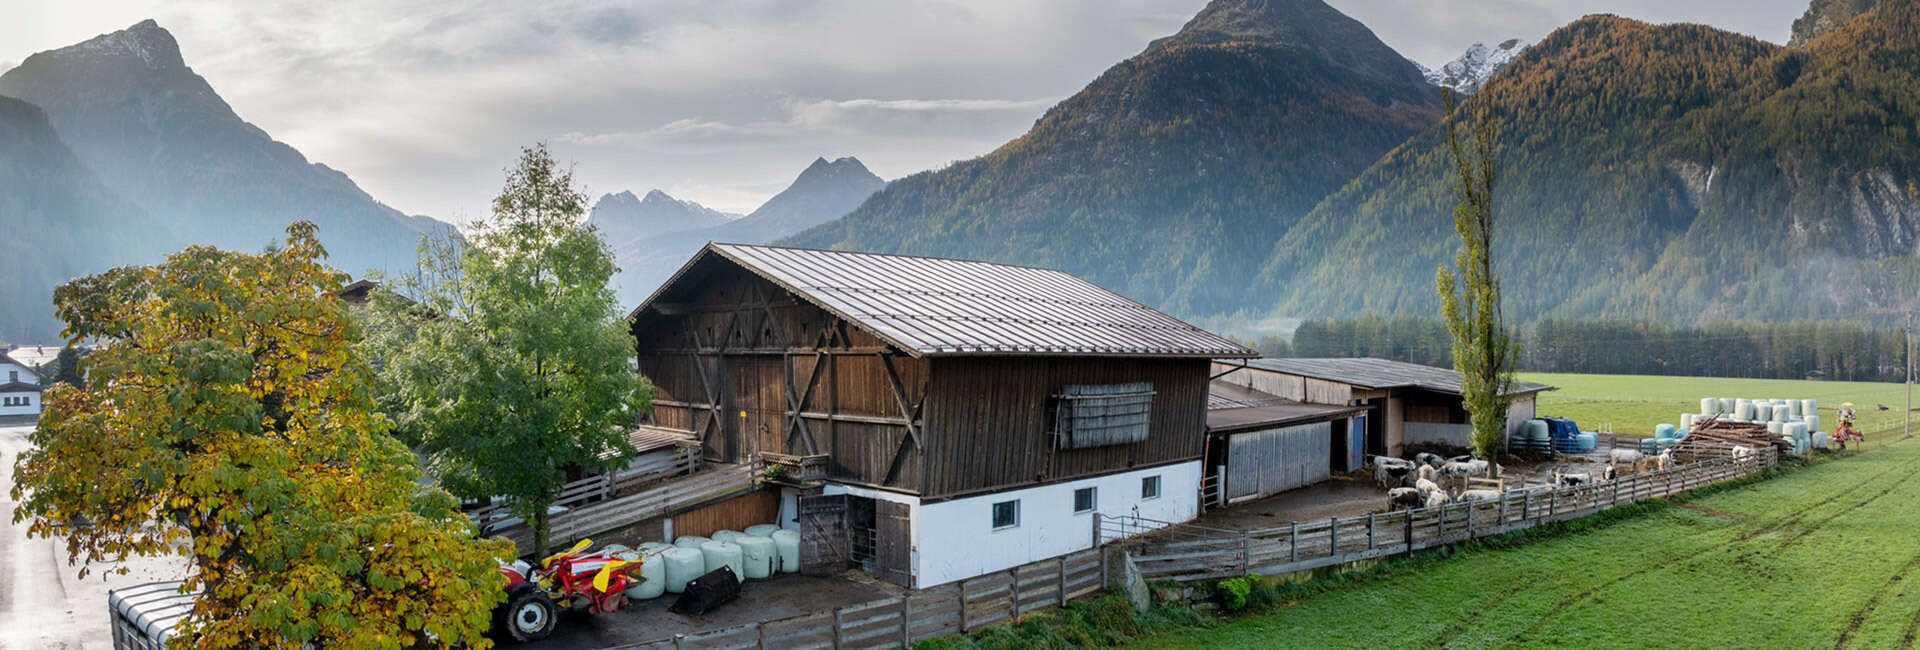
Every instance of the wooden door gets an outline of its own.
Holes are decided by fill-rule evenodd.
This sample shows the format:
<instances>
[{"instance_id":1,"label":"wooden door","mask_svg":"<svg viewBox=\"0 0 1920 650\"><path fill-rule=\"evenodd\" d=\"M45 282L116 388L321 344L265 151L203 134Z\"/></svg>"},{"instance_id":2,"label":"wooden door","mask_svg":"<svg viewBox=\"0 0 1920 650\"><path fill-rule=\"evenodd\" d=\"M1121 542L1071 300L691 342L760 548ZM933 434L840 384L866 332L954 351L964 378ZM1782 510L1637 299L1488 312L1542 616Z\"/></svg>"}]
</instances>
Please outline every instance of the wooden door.
<instances>
[{"instance_id":1,"label":"wooden door","mask_svg":"<svg viewBox=\"0 0 1920 650\"><path fill-rule=\"evenodd\" d=\"M834 575L845 569L850 561L849 538L847 516L850 496L844 494L832 495L797 496L797 516L801 538L801 572L810 575Z\"/></svg>"},{"instance_id":2,"label":"wooden door","mask_svg":"<svg viewBox=\"0 0 1920 650\"><path fill-rule=\"evenodd\" d=\"M878 578L897 585L910 588L914 586L911 562L912 545L910 508L908 504L888 501L875 501L875 574Z\"/></svg>"}]
</instances>

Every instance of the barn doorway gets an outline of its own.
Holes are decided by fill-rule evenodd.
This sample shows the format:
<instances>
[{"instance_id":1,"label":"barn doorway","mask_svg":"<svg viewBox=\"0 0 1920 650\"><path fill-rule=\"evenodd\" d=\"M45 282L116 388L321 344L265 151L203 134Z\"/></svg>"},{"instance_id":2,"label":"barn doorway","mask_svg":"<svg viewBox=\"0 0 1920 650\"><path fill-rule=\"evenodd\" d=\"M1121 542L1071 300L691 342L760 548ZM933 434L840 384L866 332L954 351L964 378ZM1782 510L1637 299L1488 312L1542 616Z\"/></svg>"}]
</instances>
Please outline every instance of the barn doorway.
<instances>
[{"instance_id":1,"label":"barn doorway","mask_svg":"<svg viewBox=\"0 0 1920 650\"><path fill-rule=\"evenodd\" d=\"M802 550L802 571L812 575L831 575L851 567L857 567L880 579L900 586L911 587L913 582L911 566L911 508L908 504L846 494L799 496L797 500L797 517L800 529Z\"/></svg>"}]
</instances>

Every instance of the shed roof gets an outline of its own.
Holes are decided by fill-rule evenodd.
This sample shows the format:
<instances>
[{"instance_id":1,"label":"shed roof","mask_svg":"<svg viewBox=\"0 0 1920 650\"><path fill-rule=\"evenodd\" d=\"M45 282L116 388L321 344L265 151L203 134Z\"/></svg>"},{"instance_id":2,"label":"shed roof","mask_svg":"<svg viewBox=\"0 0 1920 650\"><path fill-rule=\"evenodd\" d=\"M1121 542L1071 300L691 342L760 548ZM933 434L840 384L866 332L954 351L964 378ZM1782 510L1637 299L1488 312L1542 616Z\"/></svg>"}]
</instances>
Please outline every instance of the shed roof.
<instances>
[{"instance_id":1,"label":"shed roof","mask_svg":"<svg viewBox=\"0 0 1920 650\"><path fill-rule=\"evenodd\" d=\"M915 356L1015 355L1249 358L1257 354L1242 346L1062 271L964 260L754 245L710 243L632 313L635 317L647 310L693 267L712 255L726 259Z\"/></svg>"},{"instance_id":2,"label":"shed roof","mask_svg":"<svg viewBox=\"0 0 1920 650\"><path fill-rule=\"evenodd\" d=\"M1263 358L1246 361L1249 367L1276 372L1332 381L1368 389L1415 388L1456 395L1461 394L1462 377L1457 371L1412 363L1375 358L1295 358L1279 359ZM1515 380L1508 395L1519 395L1554 390L1554 386Z\"/></svg>"},{"instance_id":3,"label":"shed roof","mask_svg":"<svg viewBox=\"0 0 1920 650\"><path fill-rule=\"evenodd\" d=\"M1227 434L1266 429L1281 426L1333 420L1348 415L1367 411L1366 407L1309 404L1296 402L1284 402L1261 406L1215 409L1207 411L1207 428L1210 434Z\"/></svg>"}]
</instances>

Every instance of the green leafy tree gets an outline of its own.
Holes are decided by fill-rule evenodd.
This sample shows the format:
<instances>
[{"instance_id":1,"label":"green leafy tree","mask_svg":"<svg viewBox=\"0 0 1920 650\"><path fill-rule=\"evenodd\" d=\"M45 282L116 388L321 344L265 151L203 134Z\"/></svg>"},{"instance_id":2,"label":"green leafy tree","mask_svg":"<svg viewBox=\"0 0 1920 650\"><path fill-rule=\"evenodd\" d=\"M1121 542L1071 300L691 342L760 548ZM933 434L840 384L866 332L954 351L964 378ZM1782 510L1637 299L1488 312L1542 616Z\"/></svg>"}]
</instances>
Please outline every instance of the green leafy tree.
<instances>
[{"instance_id":1,"label":"green leafy tree","mask_svg":"<svg viewBox=\"0 0 1920 650\"><path fill-rule=\"evenodd\" d=\"M391 282L370 301L374 354L381 359L386 408L400 424L403 436L425 456L429 471L456 495L471 499L501 496L532 527L535 554L550 548L548 512L572 468L603 469L631 455L626 433L650 402L653 388L632 369L632 341L608 283L616 271L610 251L585 223L586 195L574 187L570 171L557 164L543 144L524 150L472 245L457 249L448 242L428 243L419 274Z\"/></svg>"},{"instance_id":2,"label":"green leafy tree","mask_svg":"<svg viewBox=\"0 0 1920 650\"><path fill-rule=\"evenodd\" d=\"M85 387L59 383L47 389L45 410L16 468L14 521L30 520L30 535L66 537L69 560L120 562L133 555L186 555L192 560L185 591L198 594L181 641L189 647L450 647L462 641L482 647L491 607L504 596L496 561L510 554L500 540L478 540L448 494L416 483L420 471L412 454L389 433L390 421L374 409L372 371L354 351L359 330L335 296L345 276L327 267L311 223L291 225L285 247L255 255L193 246L152 267L125 267L73 281L57 289L54 303L70 337L104 341L88 358L91 379Z\"/></svg>"},{"instance_id":3,"label":"green leafy tree","mask_svg":"<svg viewBox=\"0 0 1920 650\"><path fill-rule=\"evenodd\" d=\"M1442 300L1442 314L1452 338L1453 365L1462 375L1463 405L1471 419L1473 451L1480 457L1491 458L1504 436L1507 414L1512 402L1509 392L1519 354L1518 341L1505 322L1501 307L1501 286L1492 258L1495 221L1493 210L1498 126L1495 116L1485 108L1468 115L1458 111L1450 92L1445 102L1448 108L1447 137L1455 169L1454 189L1457 200L1453 213L1455 228L1462 241L1454 262L1458 271L1441 266L1436 273L1436 288Z\"/></svg>"},{"instance_id":4,"label":"green leafy tree","mask_svg":"<svg viewBox=\"0 0 1920 650\"><path fill-rule=\"evenodd\" d=\"M77 351L70 345L62 348L57 355L54 363L55 367L52 377L53 381L75 387L84 387L84 373L81 367L81 358Z\"/></svg>"}]
</instances>

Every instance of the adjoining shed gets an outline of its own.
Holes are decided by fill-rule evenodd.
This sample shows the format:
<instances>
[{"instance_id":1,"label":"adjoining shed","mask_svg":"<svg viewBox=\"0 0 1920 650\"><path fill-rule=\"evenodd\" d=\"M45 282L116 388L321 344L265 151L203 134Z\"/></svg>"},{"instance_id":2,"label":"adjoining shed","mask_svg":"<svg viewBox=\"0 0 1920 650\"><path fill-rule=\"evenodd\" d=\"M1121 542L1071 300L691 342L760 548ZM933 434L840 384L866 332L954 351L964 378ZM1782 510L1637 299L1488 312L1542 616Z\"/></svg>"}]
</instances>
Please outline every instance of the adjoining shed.
<instances>
[{"instance_id":1,"label":"adjoining shed","mask_svg":"<svg viewBox=\"0 0 1920 650\"><path fill-rule=\"evenodd\" d=\"M1207 421L1208 436L1203 496L1207 505L1214 506L1263 497L1326 480L1333 472L1354 470L1361 450L1353 443L1363 438L1349 432L1365 430L1365 407L1311 404L1290 400L1217 379L1212 384Z\"/></svg>"},{"instance_id":2,"label":"adjoining shed","mask_svg":"<svg viewBox=\"0 0 1920 650\"><path fill-rule=\"evenodd\" d=\"M1197 516L1211 359L1255 357L1242 346L1060 271L971 261L764 246L709 244L631 314L638 364L659 390L645 425L678 430L699 441L712 462L769 462L783 481L782 522L803 532L803 554L840 567L852 563L896 584L925 588L1091 547L1094 513L1127 514L1176 523Z\"/></svg>"},{"instance_id":3,"label":"adjoining shed","mask_svg":"<svg viewBox=\"0 0 1920 650\"><path fill-rule=\"evenodd\" d=\"M1283 359L1217 360L1214 364L1215 381L1304 403L1364 408L1355 430L1364 431L1363 450L1368 455L1402 455L1409 445L1469 446L1471 428L1461 400L1461 375L1450 369L1375 358L1333 358L1325 359ZM1514 400L1506 425L1510 434L1536 415L1536 395L1554 387L1537 383L1516 381L1508 393Z\"/></svg>"}]
</instances>

